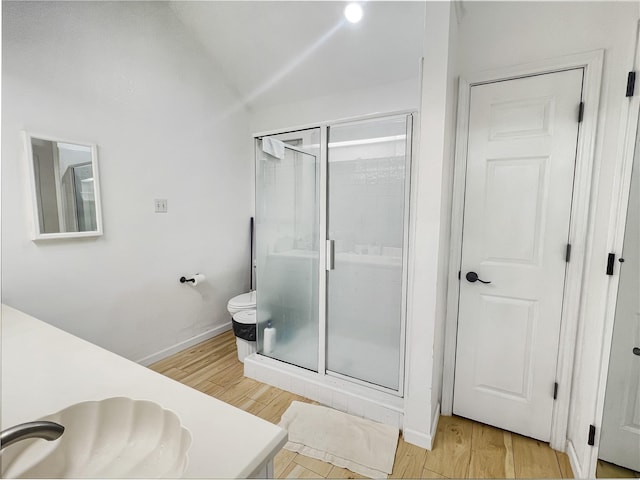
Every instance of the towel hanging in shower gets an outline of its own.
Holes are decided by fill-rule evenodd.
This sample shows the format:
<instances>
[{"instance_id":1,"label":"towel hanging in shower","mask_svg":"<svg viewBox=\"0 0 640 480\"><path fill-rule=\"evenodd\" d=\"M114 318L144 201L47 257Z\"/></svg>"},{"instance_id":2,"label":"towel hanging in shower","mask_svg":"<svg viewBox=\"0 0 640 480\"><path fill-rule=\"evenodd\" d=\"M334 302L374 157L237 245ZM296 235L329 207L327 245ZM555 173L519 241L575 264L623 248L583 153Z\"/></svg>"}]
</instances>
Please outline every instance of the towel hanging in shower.
<instances>
[{"instance_id":1,"label":"towel hanging in shower","mask_svg":"<svg viewBox=\"0 0 640 480\"><path fill-rule=\"evenodd\" d=\"M262 151L270 155L279 159L283 159L285 154L285 143L274 138L268 137L264 137L262 140Z\"/></svg>"}]
</instances>

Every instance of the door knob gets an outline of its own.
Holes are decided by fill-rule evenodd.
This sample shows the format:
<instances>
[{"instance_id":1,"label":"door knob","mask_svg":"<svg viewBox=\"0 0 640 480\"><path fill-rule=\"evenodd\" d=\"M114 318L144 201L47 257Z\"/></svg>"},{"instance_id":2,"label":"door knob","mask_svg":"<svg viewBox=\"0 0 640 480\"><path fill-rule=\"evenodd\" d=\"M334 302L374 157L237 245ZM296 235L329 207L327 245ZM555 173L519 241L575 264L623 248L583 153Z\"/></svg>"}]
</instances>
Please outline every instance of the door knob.
<instances>
[{"instance_id":1,"label":"door knob","mask_svg":"<svg viewBox=\"0 0 640 480\"><path fill-rule=\"evenodd\" d=\"M638 347L634 347L632 351L634 355L636 355L640 356L640 348Z\"/></svg>"},{"instance_id":2,"label":"door knob","mask_svg":"<svg viewBox=\"0 0 640 480\"><path fill-rule=\"evenodd\" d=\"M478 276L476 272L471 271L466 274L466 280L470 282L471 283L478 281L484 284L488 284L492 282L491 281L487 281L481 280Z\"/></svg>"}]
</instances>

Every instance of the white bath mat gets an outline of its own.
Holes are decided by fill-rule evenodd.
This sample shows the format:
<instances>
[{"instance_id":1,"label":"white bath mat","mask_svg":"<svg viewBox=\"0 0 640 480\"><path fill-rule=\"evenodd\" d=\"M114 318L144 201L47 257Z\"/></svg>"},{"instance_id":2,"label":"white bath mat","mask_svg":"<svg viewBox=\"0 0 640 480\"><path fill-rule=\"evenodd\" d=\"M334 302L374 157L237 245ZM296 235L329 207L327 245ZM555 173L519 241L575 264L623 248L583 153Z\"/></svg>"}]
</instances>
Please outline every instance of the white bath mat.
<instances>
[{"instance_id":1,"label":"white bath mat","mask_svg":"<svg viewBox=\"0 0 640 480\"><path fill-rule=\"evenodd\" d=\"M371 478L386 478L392 471L399 433L398 428L393 427L350 415L330 408L293 401L281 419L280 426L288 430L289 440L284 448L333 464Z\"/></svg>"}]
</instances>

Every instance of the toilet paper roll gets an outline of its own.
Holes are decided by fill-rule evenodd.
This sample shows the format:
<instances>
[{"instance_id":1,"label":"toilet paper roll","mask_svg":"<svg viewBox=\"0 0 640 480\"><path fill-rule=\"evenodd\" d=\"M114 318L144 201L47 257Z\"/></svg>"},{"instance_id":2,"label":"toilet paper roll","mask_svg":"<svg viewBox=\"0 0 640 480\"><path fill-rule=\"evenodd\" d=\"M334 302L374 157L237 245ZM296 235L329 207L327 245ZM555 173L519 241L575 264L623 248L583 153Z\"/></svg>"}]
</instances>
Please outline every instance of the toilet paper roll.
<instances>
[{"instance_id":1,"label":"toilet paper roll","mask_svg":"<svg viewBox=\"0 0 640 480\"><path fill-rule=\"evenodd\" d=\"M198 274L194 274L191 278L195 281L191 282L187 282L192 286L196 286L200 283L205 281L206 279L206 277L202 274Z\"/></svg>"}]
</instances>

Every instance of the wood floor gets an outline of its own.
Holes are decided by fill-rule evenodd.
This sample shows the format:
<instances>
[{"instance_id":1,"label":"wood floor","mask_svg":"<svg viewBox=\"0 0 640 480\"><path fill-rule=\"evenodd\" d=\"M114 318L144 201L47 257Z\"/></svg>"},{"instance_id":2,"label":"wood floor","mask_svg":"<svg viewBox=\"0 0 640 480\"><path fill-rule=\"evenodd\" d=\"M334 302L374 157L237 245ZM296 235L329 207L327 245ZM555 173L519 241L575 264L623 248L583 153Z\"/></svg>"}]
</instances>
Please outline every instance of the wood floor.
<instances>
[{"instance_id":1,"label":"wood floor","mask_svg":"<svg viewBox=\"0 0 640 480\"><path fill-rule=\"evenodd\" d=\"M636 472L634 471L599 459L597 463L596 472L596 478L640 478L640 472Z\"/></svg>"},{"instance_id":2,"label":"wood floor","mask_svg":"<svg viewBox=\"0 0 640 480\"><path fill-rule=\"evenodd\" d=\"M400 437L391 478L574 478L567 456L563 453L552 450L548 444L459 417L447 417L441 416L439 422L433 449L429 451L407 443ZM243 376L243 364L238 361L234 334L230 331L153 364L150 368L171 378L276 424L293 400L316 403L308 399L256 381ZM275 477L280 478L365 478L348 470L283 449L275 458Z\"/></svg>"}]
</instances>

